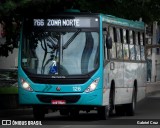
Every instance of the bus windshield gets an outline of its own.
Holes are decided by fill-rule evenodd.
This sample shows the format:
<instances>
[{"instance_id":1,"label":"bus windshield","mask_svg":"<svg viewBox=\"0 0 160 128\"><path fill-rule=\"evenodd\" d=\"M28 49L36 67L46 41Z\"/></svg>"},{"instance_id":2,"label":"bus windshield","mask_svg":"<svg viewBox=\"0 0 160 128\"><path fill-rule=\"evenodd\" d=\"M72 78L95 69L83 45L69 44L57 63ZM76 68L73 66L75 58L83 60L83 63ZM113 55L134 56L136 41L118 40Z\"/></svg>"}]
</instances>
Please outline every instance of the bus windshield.
<instances>
[{"instance_id":1,"label":"bus windshield","mask_svg":"<svg viewBox=\"0 0 160 128\"><path fill-rule=\"evenodd\" d=\"M74 31L58 31L52 30L54 31L47 30L49 31L33 31L28 34L24 34L23 38L22 51L22 61L21 59L22 68L27 72L31 74L40 75L50 75L54 76L58 75L62 76L75 75L84 75L96 70L98 68L99 64L99 34L98 32L90 31L82 31L81 29L77 29Z\"/></svg>"}]
</instances>

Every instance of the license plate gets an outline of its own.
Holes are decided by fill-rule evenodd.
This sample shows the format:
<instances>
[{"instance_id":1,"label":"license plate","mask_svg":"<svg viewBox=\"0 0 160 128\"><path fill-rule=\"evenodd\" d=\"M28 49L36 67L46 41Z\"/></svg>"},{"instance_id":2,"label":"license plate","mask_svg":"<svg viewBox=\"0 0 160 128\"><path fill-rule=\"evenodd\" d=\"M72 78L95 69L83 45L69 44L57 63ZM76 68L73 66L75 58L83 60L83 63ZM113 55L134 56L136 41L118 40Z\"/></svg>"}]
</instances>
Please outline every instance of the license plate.
<instances>
[{"instance_id":1,"label":"license plate","mask_svg":"<svg viewBox=\"0 0 160 128\"><path fill-rule=\"evenodd\" d=\"M54 105L62 105L66 104L66 101L64 100L51 100L51 103Z\"/></svg>"}]
</instances>

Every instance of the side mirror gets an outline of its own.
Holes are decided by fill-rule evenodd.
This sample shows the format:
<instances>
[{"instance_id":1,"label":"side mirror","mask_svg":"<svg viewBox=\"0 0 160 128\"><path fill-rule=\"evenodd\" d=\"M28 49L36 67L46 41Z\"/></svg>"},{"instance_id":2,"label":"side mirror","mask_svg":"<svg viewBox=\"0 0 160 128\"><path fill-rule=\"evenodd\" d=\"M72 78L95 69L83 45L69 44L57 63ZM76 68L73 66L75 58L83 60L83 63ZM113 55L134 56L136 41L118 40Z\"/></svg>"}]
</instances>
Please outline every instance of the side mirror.
<instances>
[{"instance_id":1,"label":"side mirror","mask_svg":"<svg viewBox=\"0 0 160 128\"><path fill-rule=\"evenodd\" d=\"M109 36L107 36L106 39L106 46L108 49L112 49L112 38Z\"/></svg>"}]
</instances>

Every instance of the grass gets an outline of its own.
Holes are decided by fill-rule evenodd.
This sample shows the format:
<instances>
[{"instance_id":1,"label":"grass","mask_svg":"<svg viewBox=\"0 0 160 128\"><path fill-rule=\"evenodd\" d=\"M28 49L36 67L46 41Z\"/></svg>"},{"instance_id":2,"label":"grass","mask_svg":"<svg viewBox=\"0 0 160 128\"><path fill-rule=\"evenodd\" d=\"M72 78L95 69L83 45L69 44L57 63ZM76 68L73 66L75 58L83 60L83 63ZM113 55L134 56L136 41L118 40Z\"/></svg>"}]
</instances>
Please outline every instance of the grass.
<instances>
[{"instance_id":1,"label":"grass","mask_svg":"<svg viewBox=\"0 0 160 128\"><path fill-rule=\"evenodd\" d=\"M0 87L0 94L18 94L18 88L16 87Z\"/></svg>"}]
</instances>

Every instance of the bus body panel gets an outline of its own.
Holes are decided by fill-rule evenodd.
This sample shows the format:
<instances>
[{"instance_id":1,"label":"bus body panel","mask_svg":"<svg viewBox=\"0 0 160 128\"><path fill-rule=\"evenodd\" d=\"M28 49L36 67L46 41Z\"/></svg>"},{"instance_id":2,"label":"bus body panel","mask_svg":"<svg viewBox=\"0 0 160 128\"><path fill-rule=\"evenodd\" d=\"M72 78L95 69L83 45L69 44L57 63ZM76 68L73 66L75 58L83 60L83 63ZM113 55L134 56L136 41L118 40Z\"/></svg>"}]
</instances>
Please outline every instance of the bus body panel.
<instances>
[{"instance_id":1,"label":"bus body panel","mask_svg":"<svg viewBox=\"0 0 160 128\"><path fill-rule=\"evenodd\" d=\"M145 61L137 60L124 60L124 58L120 59L114 59L108 58L107 63L104 67L103 77L104 76L103 82L103 86L104 90L109 90L104 93L103 94L103 104L107 105L110 103L108 103L112 81L114 82L115 86L115 105L119 105L131 103L132 102L133 90L133 89L135 85L137 89L137 101L139 101L145 97L146 85L146 63ZM104 22L109 26L116 27L120 28L134 29L137 31L139 31L143 32L144 30L144 23L136 21L137 22L123 19L108 15L101 15L102 21L103 22ZM107 55L108 57L108 52Z\"/></svg>"},{"instance_id":2,"label":"bus body panel","mask_svg":"<svg viewBox=\"0 0 160 128\"><path fill-rule=\"evenodd\" d=\"M142 74L146 73L145 68L146 64L144 63L136 63L126 62L122 62L110 61L104 68L104 83L103 88L105 88L108 92L104 93L103 94L103 104L108 105L108 102L109 92L110 94L109 90L111 85L111 82L114 81L115 83L115 105L124 104L130 103L132 100L132 96L134 84L135 81L137 81L137 101L139 101L145 97L146 86L144 81L145 81L146 76ZM114 69L112 70L110 69L112 64L114 64Z\"/></svg>"},{"instance_id":3,"label":"bus body panel","mask_svg":"<svg viewBox=\"0 0 160 128\"><path fill-rule=\"evenodd\" d=\"M116 89L119 88L123 88L123 62L118 62L110 61L104 68L104 76L103 74L104 78L104 83L103 85L106 90L109 90L108 93L103 95L104 99L105 99L103 104L108 105L108 101L110 92L110 89L112 81L116 82L115 83L115 87ZM115 93L115 97L117 94L117 90ZM117 98L116 96L115 99Z\"/></svg>"},{"instance_id":4,"label":"bus body panel","mask_svg":"<svg viewBox=\"0 0 160 128\"><path fill-rule=\"evenodd\" d=\"M140 64L142 65L141 66L138 71L139 74L137 80L139 81L139 85L137 93L137 101L139 101L143 99L144 97L145 99L146 93L146 88L147 90L146 86L146 82L145 82L147 77L147 73L146 69L147 71L147 66L145 62Z\"/></svg>"}]
</instances>

